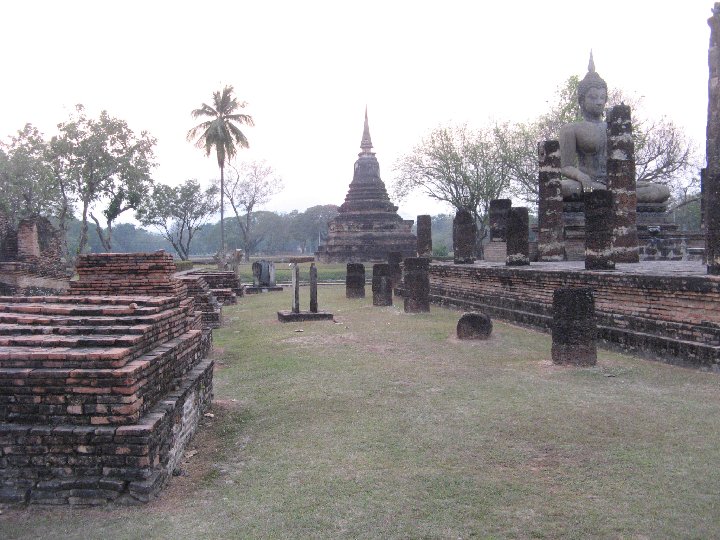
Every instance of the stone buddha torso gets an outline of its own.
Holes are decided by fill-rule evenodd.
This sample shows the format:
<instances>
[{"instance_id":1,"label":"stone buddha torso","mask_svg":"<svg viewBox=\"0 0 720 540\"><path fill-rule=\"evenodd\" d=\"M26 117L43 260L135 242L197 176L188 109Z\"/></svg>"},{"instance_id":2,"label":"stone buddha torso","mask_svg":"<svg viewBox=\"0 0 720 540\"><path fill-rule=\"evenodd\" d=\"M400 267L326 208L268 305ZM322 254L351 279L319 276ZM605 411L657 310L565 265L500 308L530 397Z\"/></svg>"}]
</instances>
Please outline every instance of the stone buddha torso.
<instances>
[{"instance_id":1,"label":"stone buddha torso","mask_svg":"<svg viewBox=\"0 0 720 540\"><path fill-rule=\"evenodd\" d=\"M577 168L596 182L606 185L607 177L606 167L607 163L607 126L604 121L596 122L582 121L566 127L569 131L570 144L574 146ZM567 143L565 150L569 150Z\"/></svg>"}]
</instances>

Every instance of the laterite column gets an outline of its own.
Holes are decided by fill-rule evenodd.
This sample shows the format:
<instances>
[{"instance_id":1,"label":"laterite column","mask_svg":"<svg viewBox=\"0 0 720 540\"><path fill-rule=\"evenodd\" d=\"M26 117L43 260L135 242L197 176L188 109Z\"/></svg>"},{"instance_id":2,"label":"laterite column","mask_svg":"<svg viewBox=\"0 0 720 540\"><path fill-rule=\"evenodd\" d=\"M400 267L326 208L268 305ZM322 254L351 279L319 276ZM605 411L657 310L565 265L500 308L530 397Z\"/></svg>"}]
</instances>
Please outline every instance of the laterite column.
<instances>
[{"instance_id":1,"label":"laterite column","mask_svg":"<svg viewBox=\"0 0 720 540\"><path fill-rule=\"evenodd\" d=\"M585 270L614 270L615 266L612 249L613 195L609 190L595 190L583 194L585 213Z\"/></svg>"},{"instance_id":2,"label":"laterite column","mask_svg":"<svg viewBox=\"0 0 720 540\"><path fill-rule=\"evenodd\" d=\"M594 301L592 289L588 288L559 288L554 291L553 298L552 357L553 363L564 365L589 366L595 365L597 360L596 343L596 337L597 333L594 310Z\"/></svg>"},{"instance_id":3,"label":"laterite column","mask_svg":"<svg viewBox=\"0 0 720 540\"><path fill-rule=\"evenodd\" d=\"M613 206L612 257L615 262L632 263L639 263L638 238L636 221L637 207L635 158L630 106L625 105L615 105L609 112L607 116L607 188L613 195Z\"/></svg>"},{"instance_id":4,"label":"laterite column","mask_svg":"<svg viewBox=\"0 0 720 540\"><path fill-rule=\"evenodd\" d=\"M405 292L404 305L404 311L408 313L430 312L429 292L430 288L429 281L429 265L430 261L426 258L406 258L404 261L404 272L403 276Z\"/></svg>"},{"instance_id":5,"label":"laterite column","mask_svg":"<svg viewBox=\"0 0 720 540\"><path fill-rule=\"evenodd\" d=\"M457 211L453 223L453 242L454 264L471 264L475 262L474 254L477 232L474 217L469 211L462 209Z\"/></svg>"},{"instance_id":6,"label":"laterite column","mask_svg":"<svg viewBox=\"0 0 720 540\"><path fill-rule=\"evenodd\" d=\"M538 243L538 261L561 261L565 259L565 250L563 234L563 198L561 190L560 155L559 140L546 140L538 144L539 172Z\"/></svg>"},{"instance_id":7,"label":"laterite column","mask_svg":"<svg viewBox=\"0 0 720 540\"><path fill-rule=\"evenodd\" d=\"M347 263L346 276L346 298L365 298L365 272L364 265L360 263Z\"/></svg>"},{"instance_id":8,"label":"laterite column","mask_svg":"<svg viewBox=\"0 0 720 540\"><path fill-rule=\"evenodd\" d=\"M511 208L508 216L507 235L507 249L506 266L521 266L530 264L529 255L529 219L528 210L525 206L524 207Z\"/></svg>"},{"instance_id":9,"label":"laterite column","mask_svg":"<svg viewBox=\"0 0 720 540\"><path fill-rule=\"evenodd\" d=\"M704 179L704 193L706 228L706 254L707 274L720 275L720 2L715 2L713 9L713 15L708 21L711 30L708 56L709 64L708 99L708 113L706 137L706 155L707 161Z\"/></svg>"},{"instance_id":10,"label":"laterite column","mask_svg":"<svg viewBox=\"0 0 720 540\"><path fill-rule=\"evenodd\" d=\"M417 255L420 257L425 257L432 258L431 219L431 215L417 215Z\"/></svg>"},{"instance_id":11,"label":"laterite column","mask_svg":"<svg viewBox=\"0 0 720 540\"><path fill-rule=\"evenodd\" d=\"M318 285L317 268L314 263L311 263L309 272L310 284L310 313L318 313Z\"/></svg>"},{"instance_id":12,"label":"laterite column","mask_svg":"<svg viewBox=\"0 0 720 540\"><path fill-rule=\"evenodd\" d=\"M373 302L373 306L389 306L393 305L392 290L392 280L390 276L390 266L386 263L373 264L372 284Z\"/></svg>"}]
</instances>

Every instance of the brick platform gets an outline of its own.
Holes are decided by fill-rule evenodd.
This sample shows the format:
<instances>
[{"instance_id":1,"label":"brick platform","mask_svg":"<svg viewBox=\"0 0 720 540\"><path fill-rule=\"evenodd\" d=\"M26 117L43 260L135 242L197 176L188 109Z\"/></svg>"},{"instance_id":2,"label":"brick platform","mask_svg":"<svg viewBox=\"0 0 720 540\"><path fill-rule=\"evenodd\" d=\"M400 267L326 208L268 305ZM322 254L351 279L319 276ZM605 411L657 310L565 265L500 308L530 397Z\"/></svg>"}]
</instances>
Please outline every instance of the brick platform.
<instances>
[{"instance_id":1,"label":"brick platform","mask_svg":"<svg viewBox=\"0 0 720 540\"><path fill-rule=\"evenodd\" d=\"M129 253L87 254L79 258L76 268L79 280L70 282L70 293L84 295L125 295L186 296L188 291L183 283L174 278L175 266L172 256L164 251L151 253Z\"/></svg>"},{"instance_id":2,"label":"brick platform","mask_svg":"<svg viewBox=\"0 0 720 540\"><path fill-rule=\"evenodd\" d=\"M113 500L144 501L159 490L170 475L212 396L212 361L204 359L211 345L211 330L205 329L185 284L173 278L172 257L162 251L150 254L111 254L82 256L78 266L79 280L71 285L72 290L86 292L93 295L21 297L0 297L0 502L35 502L53 504L95 504ZM94 296L108 289L125 296Z\"/></svg>"},{"instance_id":3,"label":"brick platform","mask_svg":"<svg viewBox=\"0 0 720 540\"><path fill-rule=\"evenodd\" d=\"M244 294L244 289L237 275L231 271L214 271L194 270L178 275L198 275L204 278L210 288L212 293L221 304L237 304L237 297L242 297Z\"/></svg>"},{"instance_id":4,"label":"brick platform","mask_svg":"<svg viewBox=\"0 0 720 540\"><path fill-rule=\"evenodd\" d=\"M720 369L720 277L704 275L705 267L698 262L648 262L636 264L618 264L614 273L585 271L579 262L534 263L523 268L510 268L494 263L478 263L471 265L456 265L434 262L430 267L430 293L432 302L468 310L478 310L495 317L533 326L548 331L552 323L552 298L554 290L561 287L590 287L594 291L599 340L604 344L673 363L684 364L716 370Z\"/></svg>"},{"instance_id":5,"label":"brick platform","mask_svg":"<svg viewBox=\"0 0 720 540\"><path fill-rule=\"evenodd\" d=\"M216 299L205 278L197 274L181 274L176 277L187 286L189 296L192 296L195 302L195 309L202 313L202 320L205 327L214 329L221 327L222 321L222 304Z\"/></svg>"}]
</instances>

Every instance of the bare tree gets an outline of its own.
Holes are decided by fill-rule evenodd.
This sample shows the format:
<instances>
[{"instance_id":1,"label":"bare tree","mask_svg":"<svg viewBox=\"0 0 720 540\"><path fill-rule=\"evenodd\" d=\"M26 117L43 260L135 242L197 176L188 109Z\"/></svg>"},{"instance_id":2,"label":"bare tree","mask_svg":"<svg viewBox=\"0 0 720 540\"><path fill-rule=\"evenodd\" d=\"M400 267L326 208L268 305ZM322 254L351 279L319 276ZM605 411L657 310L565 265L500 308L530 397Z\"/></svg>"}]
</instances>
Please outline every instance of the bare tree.
<instances>
[{"instance_id":1,"label":"bare tree","mask_svg":"<svg viewBox=\"0 0 720 540\"><path fill-rule=\"evenodd\" d=\"M224 183L224 194L231 206L235 215L241 235L241 239L246 261L248 261L251 253L262 239L254 238L253 233L253 212L258 208L266 203L283 188L282 180L275 172L272 167L264 161L243 162L236 165L230 165L228 177Z\"/></svg>"},{"instance_id":2,"label":"bare tree","mask_svg":"<svg viewBox=\"0 0 720 540\"><path fill-rule=\"evenodd\" d=\"M509 162L501 151L500 126L471 131L466 125L435 128L408 154L400 158L395 164L394 169L397 175L393 188L396 198L402 199L413 191L419 191L434 199L447 203L458 210L464 209L472 213L478 226L478 248L481 252L481 243L487 233L488 218L490 201L501 197L509 186L512 170Z\"/></svg>"}]
</instances>

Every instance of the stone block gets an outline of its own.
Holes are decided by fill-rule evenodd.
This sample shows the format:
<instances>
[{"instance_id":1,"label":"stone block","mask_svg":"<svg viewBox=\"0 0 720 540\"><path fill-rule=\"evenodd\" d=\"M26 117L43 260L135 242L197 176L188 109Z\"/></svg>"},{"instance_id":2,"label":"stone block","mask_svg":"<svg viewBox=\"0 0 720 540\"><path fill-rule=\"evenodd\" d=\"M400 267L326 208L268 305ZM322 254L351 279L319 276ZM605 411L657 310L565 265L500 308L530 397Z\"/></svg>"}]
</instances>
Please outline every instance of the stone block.
<instances>
[{"instance_id":1,"label":"stone block","mask_svg":"<svg viewBox=\"0 0 720 540\"><path fill-rule=\"evenodd\" d=\"M491 336L492 330L492 322L489 316L483 313L477 312L470 312L462 315L457 324L456 331L458 339L465 340L486 340Z\"/></svg>"},{"instance_id":2,"label":"stone block","mask_svg":"<svg viewBox=\"0 0 720 540\"><path fill-rule=\"evenodd\" d=\"M595 317L595 306L592 288L559 288L554 291L553 296L552 353L552 361L556 364L583 366L590 366L595 365L597 360L596 343L597 331Z\"/></svg>"}]
</instances>

